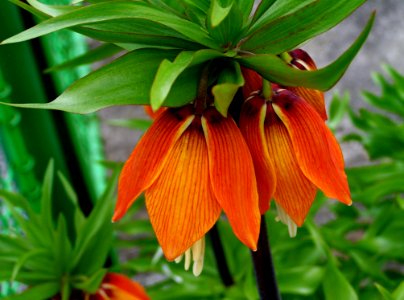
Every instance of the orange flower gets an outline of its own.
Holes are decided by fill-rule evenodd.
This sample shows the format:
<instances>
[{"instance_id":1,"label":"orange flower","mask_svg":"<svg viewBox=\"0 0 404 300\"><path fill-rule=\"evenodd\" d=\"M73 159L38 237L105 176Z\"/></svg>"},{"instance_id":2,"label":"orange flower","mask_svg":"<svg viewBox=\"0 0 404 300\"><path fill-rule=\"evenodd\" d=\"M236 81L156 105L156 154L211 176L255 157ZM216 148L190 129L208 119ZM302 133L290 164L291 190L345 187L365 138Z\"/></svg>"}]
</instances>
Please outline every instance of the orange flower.
<instances>
[{"instance_id":1,"label":"orange flower","mask_svg":"<svg viewBox=\"0 0 404 300\"><path fill-rule=\"evenodd\" d=\"M172 261L185 253L187 258L192 250L194 257L194 273L199 275L203 264L204 242L203 238L219 217L222 208L225 212L236 236L251 249L256 249L260 223L260 216L258 208L258 196L253 164L248 148L233 118L224 118L213 108L206 109L202 115L195 115L190 105L179 109L168 109L158 115L154 122L135 148L123 169L119 181L118 198L113 221L119 220L140 194L145 191L146 205L154 231L167 259Z\"/></svg>"},{"instance_id":2,"label":"orange flower","mask_svg":"<svg viewBox=\"0 0 404 300\"><path fill-rule=\"evenodd\" d=\"M250 70L243 70L246 79L251 81L244 87L244 95L250 94L242 108L240 118L240 128L249 147L254 163L260 200L260 210L262 214L268 210L270 200L274 198L281 221L288 224L290 236L296 235L297 226L302 225L315 197L317 188L321 189L328 197L337 199L346 204L351 205L350 193L344 169L344 164L341 151L335 138L324 122L326 116L320 108L324 105L323 97L320 92L303 88L283 88L273 85L273 97L267 100L260 95L260 90L262 86L262 77Z\"/></svg>"},{"instance_id":3,"label":"orange flower","mask_svg":"<svg viewBox=\"0 0 404 300\"><path fill-rule=\"evenodd\" d=\"M85 294L85 300L148 300L150 299L147 295L143 287L138 283L121 274L115 273L108 273L104 278L102 284L94 295Z\"/></svg>"}]
</instances>

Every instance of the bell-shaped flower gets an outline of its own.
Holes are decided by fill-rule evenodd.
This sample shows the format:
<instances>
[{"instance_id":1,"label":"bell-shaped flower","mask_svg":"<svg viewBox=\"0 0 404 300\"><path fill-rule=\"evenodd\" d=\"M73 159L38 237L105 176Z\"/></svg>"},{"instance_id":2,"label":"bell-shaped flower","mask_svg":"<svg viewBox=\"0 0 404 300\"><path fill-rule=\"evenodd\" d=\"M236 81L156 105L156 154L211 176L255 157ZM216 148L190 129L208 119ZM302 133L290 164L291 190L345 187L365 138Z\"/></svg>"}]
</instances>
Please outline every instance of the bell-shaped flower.
<instances>
[{"instance_id":1,"label":"bell-shaped flower","mask_svg":"<svg viewBox=\"0 0 404 300\"><path fill-rule=\"evenodd\" d=\"M159 114L152 125L139 142L124 166L119 180L118 199L113 220L118 221L141 193L145 191L146 205L150 219L158 240L167 259L171 261L185 254L186 266L192 251L194 263L194 274L198 275L203 268L204 236L217 221L223 208L237 238L251 249L256 249L259 232L260 220L257 187L252 159L246 142L232 117L224 118L212 107L207 109L200 115L196 115L191 105L177 109L168 109Z\"/></svg>"},{"instance_id":2,"label":"bell-shaped flower","mask_svg":"<svg viewBox=\"0 0 404 300\"><path fill-rule=\"evenodd\" d=\"M115 273L107 273L102 281L101 285L98 289L94 295L86 294L84 297L85 300L150 300L143 287L138 283L121 274Z\"/></svg>"},{"instance_id":3,"label":"bell-shaped flower","mask_svg":"<svg viewBox=\"0 0 404 300\"><path fill-rule=\"evenodd\" d=\"M297 226L302 225L316 195L317 188L322 190L326 196L337 199L346 204L351 205L351 198L344 168L343 156L337 141L324 122L324 115L318 109L323 98L320 98L316 106L312 104L318 100L313 96L318 93L312 93L312 99L307 100L301 96L308 95L301 92L304 88L289 90L273 84L273 94L271 99L264 99L260 93L262 86L262 80L259 75L251 71L242 70L246 80L251 80L244 90L244 95L249 94L242 108L240 118L240 128L249 147L254 163L260 200L260 209L262 214L268 210L270 201L273 197L277 205L279 218L288 225L290 236L296 235Z\"/></svg>"}]
</instances>

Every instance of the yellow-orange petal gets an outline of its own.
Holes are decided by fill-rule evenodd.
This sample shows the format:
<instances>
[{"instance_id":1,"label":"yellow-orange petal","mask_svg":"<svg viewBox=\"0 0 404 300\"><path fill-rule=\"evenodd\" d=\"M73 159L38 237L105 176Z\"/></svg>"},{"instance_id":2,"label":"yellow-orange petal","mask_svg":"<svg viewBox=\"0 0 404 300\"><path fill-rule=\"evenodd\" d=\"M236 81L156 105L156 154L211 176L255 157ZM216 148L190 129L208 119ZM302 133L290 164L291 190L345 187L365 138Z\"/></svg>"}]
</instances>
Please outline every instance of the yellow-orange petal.
<instances>
[{"instance_id":1,"label":"yellow-orange petal","mask_svg":"<svg viewBox=\"0 0 404 300\"><path fill-rule=\"evenodd\" d=\"M194 117L191 113L191 107L186 107L179 110L169 109L159 115L148 130L141 139L126 162L121 173L118 186L118 198L113 219L113 221L117 221L125 214L127 210L136 199L146 188L152 184L159 174L166 160L167 155L170 151L175 143L192 121Z\"/></svg>"},{"instance_id":2,"label":"yellow-orange petal","mask_svg":"<svg viewBox=\"0 0 404 300\"><path fill-rule=\"evenodd\" d=\"M335 165L341 170L343 171L345 176L345 165L342 151L340 146L334 135L330 129L326 126L325 125L327 140L330 152L330 155L334 161Z\"/></svg>"},{"instance_id":3,"label":"yellow-orange petal","mask_svg":"<svg viewBox=\"0 0 404 300\"><path fill-rule=\"evenodd\" d=\"M101 287L105 287L105 291L108 296L110 300L148 300L150 299L146 293L143 287L138 283L121 274L115 273L108 273L104 279Z\"/></svg>"},{"instance_id":4,"label":"yellow-orange petal","mask_svg":"<svg viewBox=\"0 0 404 300\"><path fill-rule=\"evenodd\" d=\"M323 120L327 120L328 118L325 105L324 94L323 92L313 89L306 88L302 87L288 87L287 89L294 93L305 100L307 102L317 111Z\"/></svg>"},{"instance_id":5,"label":"yellow-orange petal","mask_svg":"<svg viewBox=\"0 0 404 300\"><path fill-rule=\"evenodd\" d=\"M204 112L202 119L202 125L207 143L209 158L209 169L212 188L217 200L225 212L236 236L246 245L254 250L256 249L260 225L260 216L256 181L252 159L247 145L241 133L233 119L229 117L227 118L222 117L213 107Z\"/></svg>"},{"instance_id":6,"label":"yellow-orange petal","mask_svg":"<svg viewBox=\"0 0 404 300\"><path fill-rule=\"evenodd\" d=\"M330 144L326 126L324 122L316 111L305 101L289 91L285 90L276 94L273 99L273 106L276 113L285 125L291 138L297 161L304 175L325 193L328 197L337 199L346 204L351 204L351 200L350 193L345 173L336 163L337 159L332 157L335 151L330 149Z\"/></svg>"},{"instance_id":7,"label":"yellow-orange petal","mask_svg":"<svg viewBox=\"0 0 404 300\"><path fill-rule=\"evenodd\" d=\"M259 198L259 205L261 214L264 214L269 208L270 201L274 194L276 185L276 176L272 160L274 159L269 156L267 144L264 133L264 124L267 107L265 100L259 97L254 98L245 102L241 110L239 122L240 131L243 135L251 154L253 160L257 183Z\"/></svg>"},{"instance_id":8,"label":"yellow-orange petal","mask_svg":"<svg viewBox=\"0 0 404 300\"><path fill-rule=\"evenodd\" d=\"M219 217L221 209L215 198L210 184L208 155L206 142L200 125L192 124L184 133L174 146L167 158L167 161L157 180L145 191L147 209L156 235L165 255L168 260L173 260L182 254L197 241L202 238L215 223Z\"/></svg>"},{"instance_id":9,"label":"yellow-orange petal","mask_svg":"<svg viewBox=\"0 0 404 300\"><path fill-rule=\"evenodd\" d=\"M276 170L277 183L274 198L275 200L298 226L302 226L306 216L315 198L317 190L316 186L310 182L302 172L298 164L293 150L293 146L286 128L270 106L268 109L268 116L264 126L269 155L272 159Z\"/></svg>"}]
</instances>

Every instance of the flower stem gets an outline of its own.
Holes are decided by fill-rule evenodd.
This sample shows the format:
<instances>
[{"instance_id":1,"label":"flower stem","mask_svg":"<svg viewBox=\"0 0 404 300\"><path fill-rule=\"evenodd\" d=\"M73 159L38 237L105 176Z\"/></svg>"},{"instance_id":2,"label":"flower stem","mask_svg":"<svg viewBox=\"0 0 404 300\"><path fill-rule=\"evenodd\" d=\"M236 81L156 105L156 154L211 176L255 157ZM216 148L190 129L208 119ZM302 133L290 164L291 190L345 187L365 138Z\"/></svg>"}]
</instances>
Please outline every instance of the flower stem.
<instances>
[{"instance_id":1,"label":"flower stem","mask_svg":"<svg viewBox=\"0 0 404 300\"><path fill-rule=\"evenodd\" d=\"M278 287L276 280L273 262L268 238L267 233L265 217L263 215L261 218L261 225L259 238L258 243L257 251L251 251L257 282L257 285L261 300L265 300L269 299L274 300L279 300L281 299Z\"/></svg>"},{"instance_id":2,"label":"flower stem","mask_svg":"<svg viewBox=\"0 0 404 300\"><path fill-rule=\"evenodd\" d=\"M233 285L234 281L230 272L227 262L223 247L217 227L214 225L210 231L209 234L211 240L215 258L219 273L221 278L224 285L224 286L229 287Z\"/></svg>"}]
</instances>

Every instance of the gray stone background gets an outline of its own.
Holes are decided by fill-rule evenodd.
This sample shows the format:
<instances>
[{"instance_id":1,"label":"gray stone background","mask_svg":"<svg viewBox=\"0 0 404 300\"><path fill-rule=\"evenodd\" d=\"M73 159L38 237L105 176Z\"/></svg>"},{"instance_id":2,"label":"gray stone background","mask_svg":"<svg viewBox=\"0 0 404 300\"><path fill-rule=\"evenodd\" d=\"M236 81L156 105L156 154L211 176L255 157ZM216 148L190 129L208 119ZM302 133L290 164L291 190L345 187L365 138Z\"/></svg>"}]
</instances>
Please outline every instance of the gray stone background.
<instances>
[{"instance_id":1,"label":"gray stone background","mask_svg":"<svg viewBox=\"0 0 404 300\"><path fill-rule=\"evenodd\" d=\"M404 50L404 0L369 0L342 23L328 32L315 38L301 47L309 52L319 67L324 66L331 62L344 52L360 33L372 12L377 11L376 21L368 40L340 82L330 91L326 95L328 103L333 92L349 91L351 95L351 105L357 108L365 105L360 95L360 91L367 90L378 93L378 89L374 85L371 79L371 72L382 72L381 64L390 64L400 72L404 74L404 60L401 54ZM108 125L108 120L116 118L146 118L142 108L130 106L106 109L99 113L102 123L102 130L106 148L107 159L113 160L124 161L129 155L142 132L140 132ZM346 143L342 145L345 158L348 165L358 165L366 162L366 156L360 146L354 143ZM352 130L348 121L344 120L337 134L339 136Z\"/></svg>"}]
</instances>

